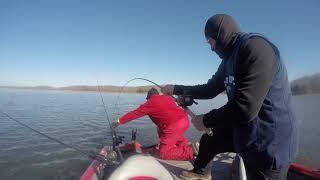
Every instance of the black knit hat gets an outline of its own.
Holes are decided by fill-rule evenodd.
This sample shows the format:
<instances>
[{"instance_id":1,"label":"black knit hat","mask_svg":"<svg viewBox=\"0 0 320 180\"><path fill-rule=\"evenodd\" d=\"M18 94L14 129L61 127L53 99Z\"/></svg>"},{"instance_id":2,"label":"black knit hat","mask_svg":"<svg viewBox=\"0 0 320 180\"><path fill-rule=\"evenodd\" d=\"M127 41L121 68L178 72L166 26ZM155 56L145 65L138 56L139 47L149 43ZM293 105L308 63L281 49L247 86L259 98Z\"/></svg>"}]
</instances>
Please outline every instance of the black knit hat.
<instances>
[{"instance_id":1,"label":"black knit hat","mask_svg":"<svg viewBox=\"0 0 320 180\"><path fill-rule=\"evenodd\" d=\"M228 54L230 50L228 46L230 46L231 43L232 45L232 41L237 34L240 33L240 27L238 23L230 16L225 14L216 14L208 19L206 23L204 32L206 37L210 37L216 40L216 47L215 51L221 58L225 58Z\"/></svg>"},{"instance_id":2,"label":"black knit hat","mask_svg":"<svg viewBox=\"0 0 320 180\"><path fill-rule=\"evenodd\" d=\"M148 91L146 99L149 99L152 95L159 94L158 90L154 88L152 88Z\"/></svg>"}]
</instances>

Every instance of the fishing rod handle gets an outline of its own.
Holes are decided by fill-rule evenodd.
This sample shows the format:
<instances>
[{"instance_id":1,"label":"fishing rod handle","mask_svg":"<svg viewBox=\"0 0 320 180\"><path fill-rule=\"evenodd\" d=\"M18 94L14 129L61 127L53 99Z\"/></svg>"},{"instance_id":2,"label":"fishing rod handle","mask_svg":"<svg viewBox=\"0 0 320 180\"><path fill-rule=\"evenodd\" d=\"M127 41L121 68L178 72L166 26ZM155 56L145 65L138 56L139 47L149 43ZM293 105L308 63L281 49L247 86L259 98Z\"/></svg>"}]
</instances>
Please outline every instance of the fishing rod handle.
<instances>
[{"instance_id":1,"label":"fishing rod handle","mask_svg":"<svg viewBox=\"0 0 320 180\"><path fill-rule=\"evenodd\" d=\"M186 112L190 115L191 118L195 118L197 116L187 107L185 107ZM209 135L209 136L213 136L213 129L210 128L206 128L205 133Z\"/></svg>"}]
</instances>

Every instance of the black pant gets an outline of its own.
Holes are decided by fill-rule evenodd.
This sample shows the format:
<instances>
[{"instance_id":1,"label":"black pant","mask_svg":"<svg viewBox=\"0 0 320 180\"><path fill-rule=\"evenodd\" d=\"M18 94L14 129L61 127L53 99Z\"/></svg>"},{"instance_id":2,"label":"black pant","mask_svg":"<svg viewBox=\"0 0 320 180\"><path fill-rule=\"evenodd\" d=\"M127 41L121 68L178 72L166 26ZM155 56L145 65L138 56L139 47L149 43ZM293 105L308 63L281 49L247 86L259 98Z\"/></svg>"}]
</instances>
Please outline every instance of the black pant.
<instances>
[{"instance_id":1,"label":"black pant","mask_svg":"<svg viewBox=\"0 0 320 180\"><path fill-rule=\"evenodd\" d=\"M194 163L194 171L202 173L206 173L209 167L206 167L209 163L214 157L216 155L220 153L229 152L234 152L233 139L233 128L219 128L214 131L213 136L210 136L206 134L202 135L200 142L199 153ZM276 180L285 180L288 168L286 168L279 170L268 169L264 170L258 170L253 168L249 168L246 166L247 175L249 180L267 180L271 179Z\"/></svg>"},{"instance_id":2,"label":"black pant","mask_svg":"<svg viewBox=\"0 0 320 180\"><path fill-rule=\"evenodd\" d=\"M214 157L216 155L220 153L229 152L234 152L233 143L233 129L229 128L221 128L214 130L213 135L214 136L210 136L206 134L202 135L200 142L199 153L194 163L194 170L202 172L206 172L206 168L209 163Z\"/></svg>"}]
</instances>

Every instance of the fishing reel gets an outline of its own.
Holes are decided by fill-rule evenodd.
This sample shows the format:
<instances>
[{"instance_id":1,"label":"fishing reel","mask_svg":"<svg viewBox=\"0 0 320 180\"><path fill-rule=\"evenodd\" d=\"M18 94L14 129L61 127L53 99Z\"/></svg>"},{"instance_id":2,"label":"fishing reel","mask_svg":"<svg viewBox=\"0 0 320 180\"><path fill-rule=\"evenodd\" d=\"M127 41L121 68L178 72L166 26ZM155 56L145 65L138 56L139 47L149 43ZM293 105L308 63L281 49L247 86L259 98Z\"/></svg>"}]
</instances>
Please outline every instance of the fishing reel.
<instances>
[{"instance_id":1,"label":"fishing reel","mask_svg":"<svg viewBox=\"0 0 320 180\"><path fill-rule=\"evenodd\" d=\"M104 146L105 154L105 155L97 153L93 151L90 151L87 156L93 159L98 161L107 165L111 165L120 164L118 160L118 156L116 152L116 151L113 150L112 146L106 146L105 148Z\"/></svg>"},{"instance_id":2,"label":"fishing reel","mask_svg":"<svg viewBox=\"0 0 320 180\"><path fill-rule=\"evenodd\" d=\"M177 96L177 98L175 98L178 105L185 108L186 107L190 106L194 104L198 105L196 104L199 104L195 101L194 100L191 95L188 95L185 94Z\"/></svg>"},{"instance_id":3,"label":"fishing reel","mask_svg":"<svg viewBox=\"0 0 320 180\"><path fill-rule=\"evenodd\" d=\"M137 133L137 128L133 129L132 128L131 135L131 141L136 141Z\"/></svg>"},{"instance_id":4,"label":"fishing reel","mask_svg":"<svg viewBox=\"0 0 320 180\"><path fill-rule=\"evenodd\" d=\"M123 143L123 139L126 137L122 136L118 136L114 130L113 133L113 137L112 135L113 141L113 145L116 146L117 146Z\"/></svg>"}]
</instances>

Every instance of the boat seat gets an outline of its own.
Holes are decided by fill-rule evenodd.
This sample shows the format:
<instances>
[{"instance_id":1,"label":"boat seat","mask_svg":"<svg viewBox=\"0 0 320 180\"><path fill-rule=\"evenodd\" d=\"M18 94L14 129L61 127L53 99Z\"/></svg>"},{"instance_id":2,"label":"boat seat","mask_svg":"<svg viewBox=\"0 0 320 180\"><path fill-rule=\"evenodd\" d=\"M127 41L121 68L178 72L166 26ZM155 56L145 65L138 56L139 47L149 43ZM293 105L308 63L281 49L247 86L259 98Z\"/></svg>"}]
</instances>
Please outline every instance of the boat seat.
<instances>
[{"instance_id":1,"label":"boat seat","mask_svg":"<svg viewBox=\"0 0 320 180\"><path fill-rule=\"evenodd\" d=\"M109 180L127 180L132 179L130 180L146 179L169 180L173 180L173 178L169 172L153 157L152 156L140 155L134 155L130 157L120 166L110 175Z\"/></svg>"}]
</instances>

